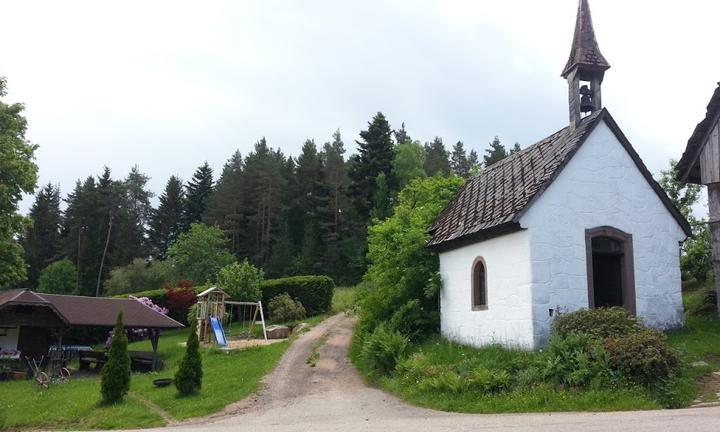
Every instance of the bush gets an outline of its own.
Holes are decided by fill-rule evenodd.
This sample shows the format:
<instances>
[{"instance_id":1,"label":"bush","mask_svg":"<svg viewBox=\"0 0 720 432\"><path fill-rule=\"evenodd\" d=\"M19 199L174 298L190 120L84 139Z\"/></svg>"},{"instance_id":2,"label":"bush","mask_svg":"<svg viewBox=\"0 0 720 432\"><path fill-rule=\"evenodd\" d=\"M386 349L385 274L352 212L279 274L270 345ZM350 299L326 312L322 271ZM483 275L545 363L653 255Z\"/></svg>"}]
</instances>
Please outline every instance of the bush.
<instances>
[{"instance_id":1,"label":"bush","mask_svg":"<svg viewBox=\"0 0 720 432\"><path fill-rule=\"evenodd\" d=\"M701 293L700 298L700 302L696 305L690 308L689 312L693 315L710 316L717 316L718 311L717 304L717 292L714 287L713 288L705 290Z\"/></svg>"},{"instance_id":2,"label":"bush","mask_svg":"<svg viewBox=\"0 0 720 432\"><path fill-rule=\"evenodd\" d=\"M703 221L693 225L696 234L683 243L682 252L680 259L681 270L685 279L693 278L699 282L703 283L707 280L712 271L711 246L709 225Z\"/></svg>"},{"instance_id":3,"label":"bush","mask_svg":"<svg viewBox=\"0 0 720 432\"><path fill-rule=\"evenodd\" d=\"M101 392L103 403L112 403L120 401L127 393L130 387L131 371L131 365L129 355L127 349L128 341L124 330L122 318L123 318L122 311L117 315L117 320L109 351L108 360L101 372Z\"/></svg>"},{"instance_id":4,"label":"bush","mask_svg":"<svg viewBox=\"0 0 720 432\"><path fill-rule=\"evenodd\" d=\"M301 320L306 317L306 311L302 304L291 298L288 294L284 293L270 300L268 307L270 318L278 322L289 322Z\"/></svg>"},{"instance_id":5,"label":"bush","mask_svg":"<svg viewBox=\"0 0 720 432\"><path fill-rule=\"evenodd\" d=\"M197 392L201 389L203 373L202 366L202 359L199 350L199 342L197 334L197 320L191 326L187 341L185 354L181 361L174 378L174 383L179 394L184 396L193 394Z\"/></svg>"},{"instance_id":6,"label":"bush","mask_svg":"<svg viewBox=\"0 0 720 432\"><path fill-rule=\"evenodd\" d=\"M428 227L453 197L464 181L458 177L434 177L413 180L400 192L392 216L371 226L368 231L368 257L370 264L364 279L368 284L368 288L358 295L360 320L358 327L358 331L371 331L380 323L389 320L404 305L413 300L417 300L423 311L430 312L438 311L439 263L437 255L425 247L429 239Z\"/></svg>"},{"instance_id":7,"label":"bush","mask_svg":"<svg viewBox=\"0 0 720 432\"><path fill-rule=\"evenodd\" d=\"M391 330L386 323L382 323L369 335L364 340L360 353L360 359L372 370L378 372L383 375L387 375L394 370L399 360L403 358L407 352L409 344L408 338L404 336L397 331Z\"/></svg>"},{"instance_id":8,"label":"bush","mask_svg":"<svg viewBox=\"0 0 720 432\"><path fill-rule=\"evenodd\" d=\"M415 299L409 301L399 308L392 316L389 321L389 325L391 329L396 330L412 341L417 342L436 332L439 325L439 313L436 311L425 311L420 304L419 300Z\"/></svg>"},{"instance_id":9,"label":"bush","mask_svg":"<svg viewBox=\"0 0 720 432\"><path fill-rule=\"evenodd\" d=\"M188 311L197 301L197 292L192 288L165 288L165 293L169 306L170 316L179 321L184 321L187 316Z\"/></svg>"},{"instance_id":10,"label":"bush","mask_svg":"<svg viewBox=\"0 0 720 432\"><path fill-rule=\"evenodd\" d=\"M218 286L231 296L233 300L238 301L255 302L261 300L261 291L260 287L264 279L264 274L263 270L256 267L249 263L247 259L240 262L236 262L220 269L218 276Z\"/></svg>"},{"instance_id":11,"label":"bush","mask_svg":"<svg viewBox=\"0 0 720 432\"><path fill-rule=\"evenodd\" d=\"M631 382L639 384L652 384L668 378L677 370L679 363L678 357L668 344L666 336L662 332L652 329L644 329L621 336L607 338L604 343L605 348L608 354L609 363L612 368L620 373Z\"/></svg>"},{"instance_id":12,"label":"bush","mask_svg":"<svg viewBox=\"0 0 720 432\"><path fill-rule=\"evenodd\" d=\"M295 300L301 303L305 309L308 316L316 315L328 312L331 310L335 284L331 278L327 276L296 276L292 277L264 281L261 286L263 303L267 304L272 299L284 293L286 293Z\"/></svg>"},{"instance_id":13,"label":"bush","mask_svg":"<svg viewBox=\"0 0 720 432\"><path fill-rule=\"evenodd\" d=\"M111 270L109 278L105 281L104 285L105 293L109 295L114 295L142 291L160 289L163 285L173 281L173 276L172 271L168 263L161 261L156 261L148 264L144 259L135 258L132 263L122 267L117 267Z\"/></svg>"},{"instance_id":14,"label":"bush","mask_svg":"<svg viewBox=\"0 0 720 432\"><path fill-rule=\"evenodd\" d=\"M613 375L608 362L608 356L600 340L592 335L580 333L572 333L566 336L555 335L537 362L544 380L576 387L588 386L592 384L597 385L606 383Z\"/></svg>"},{"instance_id":15,"label":"bush","mask_svg":"<svg viewBox=\"0 0 720 432\"><path fill-rule=\"evenodd\" d=\"M626 335L644 329L643 325L640 319L630 314L622 308L616 307L611 308L584 309L560 315L555 319L554 326L555 334L564 337L574 333L580 333L589 335L600 338L612 337Z\"/></svg>"},{"instance_id":16,"label":"bush","mask_svg":"<svg viewBox=\"0 0 720 432\"><path fill-rule=\"evenodd\" d=\"M76 266L68 259L64 259L52 263L42 270L39 276L38 285L38 292L44 293L61 294L71 294L75 292L77 280Z\"/></svg>"}]
</instances>

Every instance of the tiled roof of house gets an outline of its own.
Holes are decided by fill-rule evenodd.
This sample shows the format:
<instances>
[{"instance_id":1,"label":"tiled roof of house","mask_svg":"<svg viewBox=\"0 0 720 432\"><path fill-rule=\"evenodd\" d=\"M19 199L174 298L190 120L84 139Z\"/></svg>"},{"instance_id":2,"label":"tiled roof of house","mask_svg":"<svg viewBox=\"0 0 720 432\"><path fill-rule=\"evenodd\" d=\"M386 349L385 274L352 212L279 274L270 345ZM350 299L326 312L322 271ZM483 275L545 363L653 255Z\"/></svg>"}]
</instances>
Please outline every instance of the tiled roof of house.
<instances>
[{"instance_id":1,"label":"tiled roof of house","mask_svg":"<svg viewBox=\"0 0 720 432\"><path fill-rule=\"evenodd\" d=\"M8 291L0 292L0 309L5 306L22 305L33 305L49 307L55 311L63 321L72 326L97 326L110 327L114 326L119 312L123 312L123 322L125 327L144 328L180 328L184 325L164 315L133 299L122 299L102 297L92 297L38 293L25 289L16 289Z\"/></svg>"},{"instance_id":2,"label":"tiled roof of house","mask_svg":"<svg viewBox=\"0 0 720 432\"><path fill-rule=\"evenodd\" d=\"M566 77L575 66L582 65L605 70L611 67L600 51L595 35L590 10L587 0L580 0L579 3L575 31L571 50L568 61L562 73L562 77Z\"/></svg>"},{"instance_id":3,"label":"tiled roof of house","mask_svg":"<svg viewBox=\"0 0 720 432\"><path fill-rule=\"evenodd\" d=\"M677 166L678 174L678 180L691 183L701 184L700 171L700 167L698 161L706 136L710 129L714 126L716 119L720 113L720 82L715 90L708 105L705 117L696 127Z\"/></svg>"},{"instance_id":4,"label":"tiled roof of house","mask_svg":"<svg viewBox=\"0 0 720 432\"><path fill-rule=\"evenodd\" d=\"M534 202L559 174L567 163L584 142L598 123L604 120L613 131L657 194L688 235L691 230L686 220L672 204L663 190L654 180L649 172L607 111L603 109L587 117L575 128L567 127L481 171L475 176L469 179L454 198L429 228L431 238L427 246L437 251L450 249L520 229L519 220L524 211Z\"/></svg>"}]
</instances>

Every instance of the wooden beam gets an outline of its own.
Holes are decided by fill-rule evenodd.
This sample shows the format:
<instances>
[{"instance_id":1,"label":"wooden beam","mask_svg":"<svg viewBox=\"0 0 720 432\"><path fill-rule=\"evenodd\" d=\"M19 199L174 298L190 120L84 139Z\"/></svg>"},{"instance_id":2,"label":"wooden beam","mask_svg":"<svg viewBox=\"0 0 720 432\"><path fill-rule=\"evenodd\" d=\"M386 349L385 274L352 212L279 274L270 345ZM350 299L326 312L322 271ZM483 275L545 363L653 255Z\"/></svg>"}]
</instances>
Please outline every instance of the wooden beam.
<instances>
[{"instance_id":1,"label":"wooden beam","mask_svg":"<svg viewBox=\"0 0 720 432\"><path fill-rule=\"evenodd\" d=\"M711 244L713 269L715 276L715 287L717 294L717 305L718 313L720 313L720 183L708 184L709 223L711 239Z\"/></svg>"},{"instance_id":2,"label":"wooden beam","mask_svg":"<svg viewBox=\"0 0 720 432\"><path fill-rule=\"evenodd\" d=\"M151 368L153 372L157 371L157 352L159 341L159 329L148 329L151 343L153 351L152 366Z\"/></svg>"}]
</instances>

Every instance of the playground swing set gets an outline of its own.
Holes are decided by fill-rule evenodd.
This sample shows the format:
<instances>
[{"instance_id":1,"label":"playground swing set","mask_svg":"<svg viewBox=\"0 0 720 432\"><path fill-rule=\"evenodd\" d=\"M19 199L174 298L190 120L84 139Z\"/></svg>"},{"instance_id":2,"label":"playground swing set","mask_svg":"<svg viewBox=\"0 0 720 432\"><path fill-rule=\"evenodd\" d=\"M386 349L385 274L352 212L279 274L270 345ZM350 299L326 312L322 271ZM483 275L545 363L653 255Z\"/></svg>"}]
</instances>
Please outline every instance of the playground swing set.
<instances>
[{"instance_id":1,"label":"playground swing set","mask_svg":"<svg viewBox=\"0 0 720 432\"><path fill-rule=\"evenodd\" d=\"M198 338L202 342L209 343L216 342L220 347L225 348L229 346L223 324L224 322L230 329L236 308L238 312L238 318L242 331L238 337L251 340L256 325L261 325L263 340L268 340L263 310L261 301L255 302L248 302L230 301L227 293L216 287L212 287L198 294L197 323ZM229 305L230 313L226 312Z\"/></svg>"}]
</instances>

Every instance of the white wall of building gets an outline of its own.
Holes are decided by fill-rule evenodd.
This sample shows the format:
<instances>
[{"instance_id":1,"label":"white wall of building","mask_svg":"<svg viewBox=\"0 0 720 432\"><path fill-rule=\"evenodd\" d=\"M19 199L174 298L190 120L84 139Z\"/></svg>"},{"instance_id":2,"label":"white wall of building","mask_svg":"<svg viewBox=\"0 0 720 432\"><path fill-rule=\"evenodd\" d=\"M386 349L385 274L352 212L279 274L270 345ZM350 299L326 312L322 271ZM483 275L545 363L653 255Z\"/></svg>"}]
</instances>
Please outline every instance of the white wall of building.
<instances>
[{"instance_id":1,"label":"white wall of building","mask_svg":"<svg viewBox=\"0 0 720 432\"><path fill-rule=\"evenodd\" d=\"M441 253L440 258L440 270L443 286L440 297L441 307L441 332L448 339L467 344L477 346L496 343L527 348L533 348L530 259L529 237L525 230ZM486 263L487 286L487 310L472 310L472 267L477 257L482 257Z\"/></svg>"},{"instance_id":2,"label":"white wall of building","mask_svg":"<svg viewBox=\"0 0 720 432\"><path fill-rule=\"evenodd\" d=\"M520 220L521 226L528 229L532 272L534 346L542 345L548 338L552 321L547 309L560 307L564 312L588 307L585 230L601 226L610 226L632 234L637 315L642 317L648 325L660 328L670 328L682 325L683 313L679 260L679 242L685 238L684 232L636 167L633 161L612 132L604 123L600 123L555 180L538 200L527 211Z\"/></svg>"},{"instance_id":3,"label":"white wall of building","mask_svg":"<svg viewBox=\"0 0 720 432\"><path fill-rule=\"evenodd\" d=\"M17 349L17 347L19 330L18 326L14 328L0 328L0 349Z\"/></svg>"}]
</instances>

